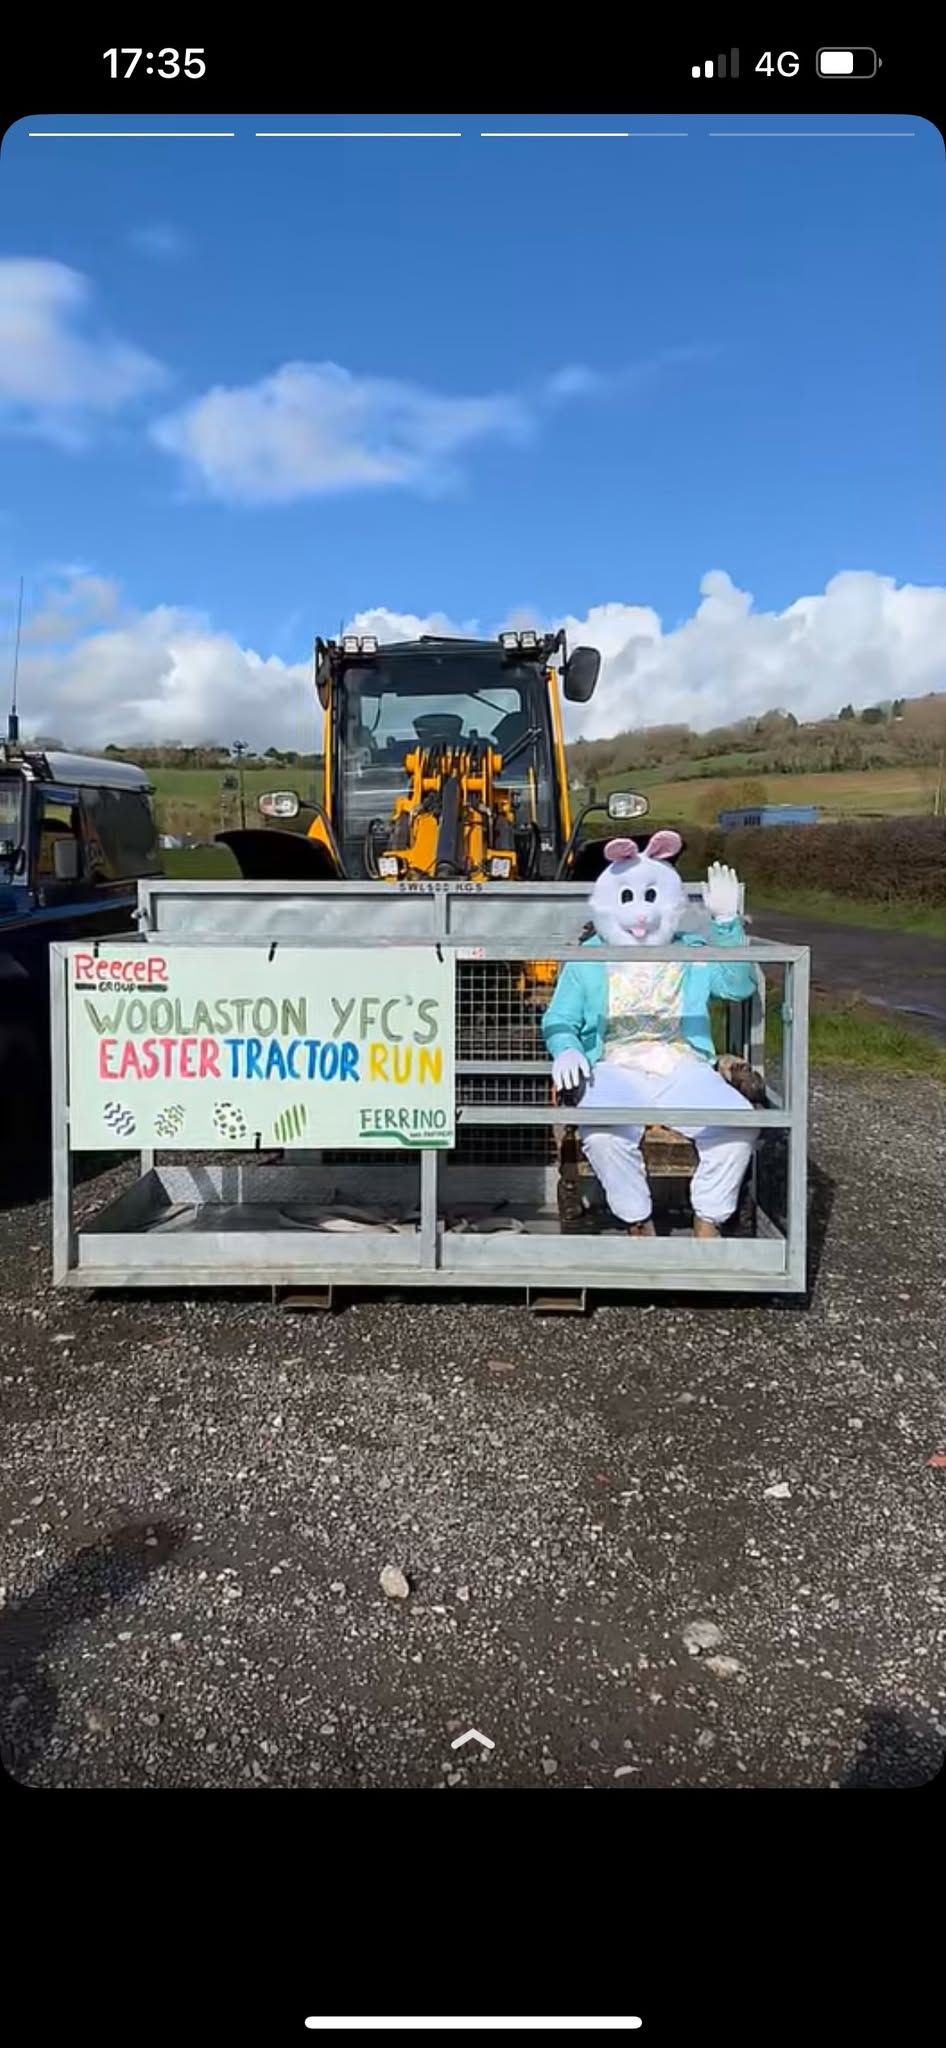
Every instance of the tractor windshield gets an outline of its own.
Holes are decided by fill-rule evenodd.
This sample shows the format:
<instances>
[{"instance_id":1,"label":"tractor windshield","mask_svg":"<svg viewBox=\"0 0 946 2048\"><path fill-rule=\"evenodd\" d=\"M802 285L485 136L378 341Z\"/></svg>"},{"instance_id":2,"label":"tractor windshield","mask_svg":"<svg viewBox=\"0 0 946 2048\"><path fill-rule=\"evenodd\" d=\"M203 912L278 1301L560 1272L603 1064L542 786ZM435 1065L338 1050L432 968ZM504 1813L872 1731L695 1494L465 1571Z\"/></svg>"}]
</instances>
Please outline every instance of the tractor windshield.
<instances>
[{"instance_id":1,"label":"tractor windshield","mask_svg":"<svg viewBox=\"0 0 946 2048\"><path fill-rule=\"evenodd\" d=\"M545 841L556 835L547 688L543 669L493 658L465 657L439 651L413 660L395 657L346 667L338 695L337 743L339 750L337 801L344 855L351 872L362 872L361 854L366 831L372 819L389 820L395 800L406 788L405 757L418 747L488 742L504 758L499 783L515 795L517 822L523 831L535 824Z\"/></svg>"}]
</instances>

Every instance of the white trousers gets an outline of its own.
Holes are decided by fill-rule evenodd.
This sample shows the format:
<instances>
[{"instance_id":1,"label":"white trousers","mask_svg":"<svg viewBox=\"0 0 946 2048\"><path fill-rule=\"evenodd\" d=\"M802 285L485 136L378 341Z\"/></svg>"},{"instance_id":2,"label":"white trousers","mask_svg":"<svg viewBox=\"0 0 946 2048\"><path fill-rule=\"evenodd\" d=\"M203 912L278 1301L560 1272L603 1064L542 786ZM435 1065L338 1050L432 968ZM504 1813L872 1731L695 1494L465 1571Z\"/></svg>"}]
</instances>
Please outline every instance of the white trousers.
<instances>
[{"instance_id":1,"label":"white trousers","mask_svg":"<svg viewBox=\"0 0 946 2048\"><path fill-rule=\"evenodd\" d=\"M604 1191L612 1213L626 1223L642 1222L651 1215L651 1197L640 1149L642 1128L630 1125L596 1128L583 1120L596 1108L638 1107L661 1110L661 1122L693 1140L699 1156L691 1185L691 1200L695 1216L720 1224L733 1215L758 1132L678 1124L672 1114L674 1104L698 1108L747 1107L746 1099L705 1062L681 1057L670 1074L654 1074L603 1060L595 1066L579 1106L581 1145Z\"/></svg>"}]
</instances>

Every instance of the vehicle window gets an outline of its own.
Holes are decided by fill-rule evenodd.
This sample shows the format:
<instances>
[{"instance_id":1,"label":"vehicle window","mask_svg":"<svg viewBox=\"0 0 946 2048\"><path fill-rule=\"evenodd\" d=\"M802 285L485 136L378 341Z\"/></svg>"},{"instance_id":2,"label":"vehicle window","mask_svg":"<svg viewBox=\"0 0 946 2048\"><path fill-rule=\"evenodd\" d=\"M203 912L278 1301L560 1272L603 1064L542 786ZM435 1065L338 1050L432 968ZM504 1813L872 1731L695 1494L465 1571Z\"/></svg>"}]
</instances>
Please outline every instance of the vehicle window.
<instances>
[{"instance_id":1,"label":"vehicle window","mask_svg":"<svg viewBox=\"0 0 946 2048\"><path fill-rule=\"evenodd\" d=\"M349 743L392 755L399 760L423 738L464 740L492 738L501 722L522 709L519 690L493 687L485 697L457 692L412 697L392 690L362 691L349 693L346 706L349 724Z\"/></svg>"},{"instance_id":2,"label":"vehicle window","mask_svg":"<svg viewBox=\"0 0 946 2048\"><path fill-rule=\"evenodd\" d=\"M0 780L0 846L6 845L19 846L21 838L22 798L22 783L17 779L10 777Z\"/></svg>"},{"instance_id":3,"label":"vehicle window","mask_svg":"<svg viewBox=\"0 0 946 2048\"><path fill-rule=\"evenodd\" d=\"M493 665L446 651L434 662L424 661L419 671L393 661L346 667L342 680L342 768L336 799L346 857L357 872L366 830L371 820L389 818L394 800L405 788L404 757L417 746L460 745L489 740L504 758L499 782L516 795L518 824L535 823L543 832L555 831L555 810L546 729L544 690L533 670L498 660ZM430 687L418 691L418 674Z\"/></svg>"},{"instance_id":4,"label":"vehicle window","mask_svg":"<svg viewBox=\"0 0 946 2048\"><path fill-rule=\"evenodd\" d=\"M20 812L21 786L19 782L9 778L0 782L0 838L9 838L18 832Z\"/></svg>"},{"instance_id":5,"label":"vehicle window","mask_svg":"<svg viewBox=\"0 0 946 2048\"><path fill-rule=\"evenodd\" d=\"M36 846L36 875L39 880L56 881L55 848L57 840L64 838L77 838L81 842L81 828L78 807L65 800L42 796L39 800Z\"/></svg>"},{"instance_id":6,"label":"vehicle window","mask_svg":"<svg viewBox=\"0 0 946 2048\"><path fill-rule=\"evenodd\" d=\"M89 789L82 792L92 867L103 880L128 879L160 871L160 856L155 822L147 792L112 789Z\"/></svg>"},{"instance_id":7,"label":"vehicle window","mask_svg":"<svg viewBox=\"0 0 946 2048\"><path fill-rule=\"evenodd\" d=\"M114 791L108 793L117 800L116 805L122 874L129 877L156 872L160 869L160 860L157 831L150 800L144 792Z\"/></svg>"}]
</instances>

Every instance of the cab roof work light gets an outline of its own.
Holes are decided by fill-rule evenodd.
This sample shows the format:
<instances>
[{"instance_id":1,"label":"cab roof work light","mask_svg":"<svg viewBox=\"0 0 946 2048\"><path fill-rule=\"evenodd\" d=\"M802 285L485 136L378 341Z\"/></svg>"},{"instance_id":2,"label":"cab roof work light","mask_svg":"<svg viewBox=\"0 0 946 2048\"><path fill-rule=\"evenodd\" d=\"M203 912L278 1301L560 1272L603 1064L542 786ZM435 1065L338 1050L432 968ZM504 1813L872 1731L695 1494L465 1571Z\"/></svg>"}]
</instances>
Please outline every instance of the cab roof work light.
<instances>
[{"instance_id":1,"label":"cab roof work light","mask_svg":"<svg viewBox=\"0 0 946 2048\"><path fill-rule=\"evenodd\" d=\"M540 633L533 629L505 629L498 634L499 643L506 654L516 654L520 652L534 655L539 653L549 655L564 644L564 636L561 631L553 633Z\"/></svg>"}]
</instances>

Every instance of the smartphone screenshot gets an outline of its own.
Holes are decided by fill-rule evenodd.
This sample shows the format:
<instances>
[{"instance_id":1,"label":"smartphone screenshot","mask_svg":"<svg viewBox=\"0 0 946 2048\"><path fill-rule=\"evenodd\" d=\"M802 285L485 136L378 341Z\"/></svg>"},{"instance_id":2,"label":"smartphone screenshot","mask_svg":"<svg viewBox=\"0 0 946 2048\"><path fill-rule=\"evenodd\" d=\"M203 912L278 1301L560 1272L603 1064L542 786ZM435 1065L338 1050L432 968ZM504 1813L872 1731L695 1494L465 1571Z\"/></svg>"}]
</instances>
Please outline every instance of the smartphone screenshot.
<instances>
[{"instance_id":1,"label":"smartphone screenshot","mask_svg":"<svg viewBox=\"0 0 946 2048\"><path fill-rule=\"evenodd\" d=\"M943 132L897 33L876 46L657 30L628 77L523 88L441 81L442 106L326 82L226 40L123 46L76 27L56 78L28 42L4 83L0 207L0 1759L18 1789L726 1792L930 1787L946 1749L942 1255L946 1013L946 661ZM648 2030L637 2020L323 2020L307 2029Z\"/></svg>"}]
</instances>

